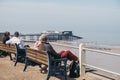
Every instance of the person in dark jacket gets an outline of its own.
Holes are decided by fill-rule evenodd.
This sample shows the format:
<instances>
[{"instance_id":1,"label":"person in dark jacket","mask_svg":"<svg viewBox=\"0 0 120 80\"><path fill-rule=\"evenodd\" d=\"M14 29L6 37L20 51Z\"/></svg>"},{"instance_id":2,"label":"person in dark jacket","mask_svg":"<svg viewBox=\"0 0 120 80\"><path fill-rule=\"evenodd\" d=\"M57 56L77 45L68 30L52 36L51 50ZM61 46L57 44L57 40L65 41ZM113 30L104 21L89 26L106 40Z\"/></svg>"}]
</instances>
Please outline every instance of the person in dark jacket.
<instances>
[{"instance_id":1,"label":"person in dark jacket","mask_svg":"<svg viewBox=\"0 0 120 80\"><path fill-rule=\"evenodd\" d=\"M2 41L5 45L6 41L8 41L10 38L10 32L6 31L4 34L4 38L3 36Z\"/></svg>"},{"instance_id":2,"label":"person in dark jacket","mask_svg":"<svg viewBox=\"0 0 120 80\"><path fill-rule=\"evenodd\" d=\"M3 39L2 37L2 41L5 45L7 40L8 41L10 38L10 32L6 31L4 34ZM0 57L4 57L8 55L9 54L5 51L0 51L1 53L0 52Z\"/></svg>"}]
</instances>

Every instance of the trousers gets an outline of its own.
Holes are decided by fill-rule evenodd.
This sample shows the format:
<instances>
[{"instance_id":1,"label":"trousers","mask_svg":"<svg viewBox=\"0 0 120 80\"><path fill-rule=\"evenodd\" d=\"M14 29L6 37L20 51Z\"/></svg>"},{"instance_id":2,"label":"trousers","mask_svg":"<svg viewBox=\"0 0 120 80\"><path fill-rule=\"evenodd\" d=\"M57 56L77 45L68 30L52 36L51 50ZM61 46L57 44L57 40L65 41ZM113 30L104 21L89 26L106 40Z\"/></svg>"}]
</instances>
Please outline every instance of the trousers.
<instances>
[{"instance_id":1,"label":"trousers","mask_svg":"<svg viewBox=\"0 0 120 80\"><path fill-rule=\"evenodd\" d=\"M60 52L60 56L63 58L68 58L70 60L74 60L74 61L78 60L78 57L71 52L72 51L66 50L68 51L63 50Z\"/></svg>"}]
</instances>

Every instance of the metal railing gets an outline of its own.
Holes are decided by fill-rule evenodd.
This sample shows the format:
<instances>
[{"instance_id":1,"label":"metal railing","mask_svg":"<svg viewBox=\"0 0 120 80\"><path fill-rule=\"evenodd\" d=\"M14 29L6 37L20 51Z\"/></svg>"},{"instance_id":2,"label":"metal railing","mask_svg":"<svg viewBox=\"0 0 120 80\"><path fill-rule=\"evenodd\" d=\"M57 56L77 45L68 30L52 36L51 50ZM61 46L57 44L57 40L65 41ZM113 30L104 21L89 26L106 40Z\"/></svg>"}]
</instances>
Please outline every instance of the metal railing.
<instances>
[{"instance_id":1,"label":"metal railing","mask_svg":"<svg viewBox=\"0 0 120 80\"><path fill-rule=\"evenodd\" d=\"M67 45L56 43L51 43L52 45L56 45L64 47L74 48L75 49L79 49L79 54L80 68L80 74L81 76L85 75L86 67L89 67L99 70L109 73L116 75L116 79L115 80L119 80L120 78L118 77L120 77L120 73L115 72L108 70L98 67L91 65L86 63L86 51L95 52L108 55L116 56L120 56L120 54L119 53L115 53L101 50L93 49L88 48L86 47L82 44L79 45L79 47ZM119 78L119 79L118 79L118 78Z\"/></svg>"}]
</instances>

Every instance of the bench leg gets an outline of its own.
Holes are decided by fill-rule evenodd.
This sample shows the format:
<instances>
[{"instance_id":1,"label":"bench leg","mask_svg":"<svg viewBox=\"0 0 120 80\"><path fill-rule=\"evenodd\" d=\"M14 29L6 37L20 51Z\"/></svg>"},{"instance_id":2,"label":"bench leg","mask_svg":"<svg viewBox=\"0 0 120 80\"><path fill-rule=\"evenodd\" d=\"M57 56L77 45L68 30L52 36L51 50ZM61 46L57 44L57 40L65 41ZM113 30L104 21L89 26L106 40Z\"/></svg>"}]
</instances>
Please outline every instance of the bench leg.
<instances>
[{"instance_id":1,"label":"bench leg","mask_svg":"<svg viewBox=\"0 0 120 80\"><path fill-rule=\"evenodd\" d=\"M47 76L46 80L49 80L50 76Z\"/></svg>"},{"instance_id":2,"label":"bench leg","mask_svg":"<svg viewBox=\"0 0 120 80\"><path fill-rule=\"evenodd\" d=\"M49 80L50 77L49 72L46 77L46 80Z\"/></svg>"},{"instance_id":3,"label":"bench leg","mask_svg":"<svg viewBox=\"0 0 120 80\"><path fill-rule=\"evenodd\" d=\"M65 71L65 80L67 80L67 73Z\"/></svg>"},{"instance_id":4,"label":"bench leg","mask_svg":"<svg viewBox=\"0 0 120 80\"><path fill-rule=\"evenodd\" d=\"M11 53L9 53L10 59L11 60L13 60L12 57Z\"/></svg>"},{"instance_id":5,"label":"bench leg","mask_svg":"<svg viewBox=\"0 0 120 80\"><path fill-rule=\"evenodd\" d=\"M46 80L49 80L51 72L50 69L49 65L48 67L48 71L46 76Z\"/></svg>"},{"instance_id":6,"label":"bench leg","mask_svg":"<svg viewBox=\"0 0 120 80\"><path fill-rule=\"evenodd\" d=\"M18 61L18 58L16 56L14 65L15 67Z\"/></svg>"},{"instance_id":7,"label":"bench leg","mask_svg":"<svg viewBox=\"0 0 120 80\"><path fill-rule=\"evenodd\" d=\"M23 70L23 72L27 70L26 69L28 65L28 59L26 57L25 62L25 66Z\"/></svg>"}]
</instances>

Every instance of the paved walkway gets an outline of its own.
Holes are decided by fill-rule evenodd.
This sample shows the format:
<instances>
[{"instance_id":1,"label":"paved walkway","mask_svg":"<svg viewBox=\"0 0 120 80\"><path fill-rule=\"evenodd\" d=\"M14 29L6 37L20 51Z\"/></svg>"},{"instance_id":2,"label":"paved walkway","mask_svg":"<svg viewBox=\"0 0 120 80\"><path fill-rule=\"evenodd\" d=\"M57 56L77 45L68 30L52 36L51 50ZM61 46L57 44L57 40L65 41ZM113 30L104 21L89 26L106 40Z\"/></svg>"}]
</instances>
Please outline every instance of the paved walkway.
<instances>
[{"instance_id":1,"label":"paved walkway","mask_svg":"<svg viewBox=\"0 0 120 80\"><path fill-rule=\"evenodd\" d=\"M0 59L0 80L45 80L46 76L46 74L41 74L40 72L40 68L38 66L34 66L33 68L33 66L29 66L26 71L27 72L24 72L22 71L24 67L24 64L22 63L18 63L16 67L12 66L14 65L14 62L10 60L8 56L7 57L1 58ZM71 80L85 80L83 79L88 80L108 80L103 78L102 78L95 75L91 73L87 73L84 77L74 78L69 78L69 77L66 79ZM65 80L61 78L51 77L50 76L50 80Z\"/></svg>"}]
</instances>

